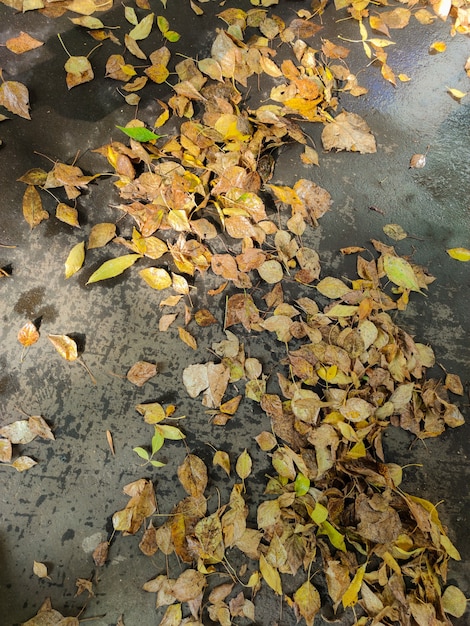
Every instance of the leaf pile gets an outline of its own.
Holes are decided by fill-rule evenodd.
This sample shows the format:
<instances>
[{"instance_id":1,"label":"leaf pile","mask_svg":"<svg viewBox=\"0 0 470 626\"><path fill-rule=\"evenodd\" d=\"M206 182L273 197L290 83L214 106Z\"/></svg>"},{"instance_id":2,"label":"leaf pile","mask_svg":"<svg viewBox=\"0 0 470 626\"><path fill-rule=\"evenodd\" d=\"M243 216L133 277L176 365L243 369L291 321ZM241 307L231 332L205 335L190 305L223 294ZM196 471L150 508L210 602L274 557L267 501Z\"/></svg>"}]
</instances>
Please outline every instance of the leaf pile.
<instances>
[{"instance_id":1,"label":"leaf pile","mask_svg":"<svg viewBox=\"0 0 470 626\"><path fill-rule=\"evenodd\" d=\"M183 372L183 385L191 398L200 396L215 425L223 426L251 401L257 403L272 425L255 439L273 465L262 502L257 506L256 525L250 521L245 497L254 465L247 448L234 461L235 478L228 501L209 510L210 471L203 459L189 451L176 474L187 495L166 512L168 519L156 525L157 500L153 483L144 477L124 486L128 504L112 516L114 530L130 536L143 531L139 546L144 555L173 555L188 566L176 579L162 574L143 585L145 590L156 594L156 607L167 607L161 624L202 624L206 616L225 626L237 618L255 619L254 597L264 582L310 626L323 608L354 613L357 625L450 625L448 615L462 615L462 593L446 584L449 560L460 558L433 504L401 490L402 468L386 461L381 441L386 428L401 427L422 440L463 424L463 416L448 394L463 394L459 377L449 374L444 382L424 377L434 363L433 351L400 328L388 312L406 309L412 291L422 296L434 277L390 246L374 240L368 258L357 248L342 249L343 254L357 254L357 276L350 280L323 275L318 253L303 242L302 235L331 208L331 195L311 180L301 178L292 186L272 184L275 151L292 140L304 146L303 163L317 164L318 153L308 145L301 123L323 122L323 149L375 153L376 142L363 118L345 111L336 114L340 87L359 97L365 92L343 63L349 49L324 39L320 52L307 43L320 29L309 10L300 11L289 24L261 8L246 11L230 8L218 15L228 25L215 36L209 58L176 62L174 92L154 121L135 119L117 130L125 135L97 149L113 169L120 208L133 228L117 233L115 223L99 223L71 249L64 262L67 280L83 269L89 251L113 243L124 247L127 253L107 260L87 279L87 285L112 278L139 264L139 277L154 291L173 290L159 305L176 308L177 313L160 315L159 330L165 333L181 315L177 336L191 349L198 349L197 336L186 328L194 321L198 328L218 323L209 309L194 310L190 294L196 276L210 273L217 286L208 293L214 297L227 290L224 330L227 338L212 345L213 360L189 365ZM139 46L156 26L168 44L180 38L165 18L147 12L140 20L133 8L124 9L131 27L124 40L127 52L140 60L137 68L119 54L109 56L105 76L120 82L128 103L138 104L144 85L168 81L175 60L166 44L148 53ZM57 161L50 170L32 169L19 179L26 184L22 213L32 229L49 217L39 191L56 189L72 202L100 175L88 176L78 167ZM411 11L401 6L377 18L368 15L367 2L336 2L358 20L366 56L377 61L386 80L395 81L383 50L390 42L369 36L364 21L388 38L388 29L404 27ZM175 409L155 402L136 406L152 429L151 450L135 446L136 455L155 468L164 464L154 458L167 440L184 440L181 429L164 423ZM40 1L33 7L55 16L68 9L86 15L73 23L90 29L97 39L114 39L91 14L111 6L93 2L51 3ZM286 347L274 379L273 366L246 354L242 338L254 333ZM243 96L261 74L273 78L268 104L246 106ZM92 78L87 57L70 57L66 64L69 87ZM156 364L138 361L127 374L128 380L139 387L157 373ZM67 335L48 335L59 354L69 362L78 358L76 343ZM435 14L453 12L455 29L466 33L466 10L450 3L433 3ZM58 200L56 218L79 228L77 208ZM15 430L28 431L30 424L2 428L5 455L9 444L20 442ZM216 449L212 463L233 476L229 453ZM229 563L232 549L249 559L237 573ZM94 556L96 565L104 565L109 543L103 542ZM209 585L215 574L228 572L233 582ZM34 331L25 329L22 345L32 345ZM302 575L302 582L293 592L287 579ZM290 54L277 58L277 42L284 43ZM9 94L13 85L2 82L0 94ZM262 0L254 5L266 8L274 2ZM251 600L235 584L250 589ZM17 8L25 8L21 0L9 2ZM163 136L148 127L166 130Z\"/></svg>"}]
</instances>

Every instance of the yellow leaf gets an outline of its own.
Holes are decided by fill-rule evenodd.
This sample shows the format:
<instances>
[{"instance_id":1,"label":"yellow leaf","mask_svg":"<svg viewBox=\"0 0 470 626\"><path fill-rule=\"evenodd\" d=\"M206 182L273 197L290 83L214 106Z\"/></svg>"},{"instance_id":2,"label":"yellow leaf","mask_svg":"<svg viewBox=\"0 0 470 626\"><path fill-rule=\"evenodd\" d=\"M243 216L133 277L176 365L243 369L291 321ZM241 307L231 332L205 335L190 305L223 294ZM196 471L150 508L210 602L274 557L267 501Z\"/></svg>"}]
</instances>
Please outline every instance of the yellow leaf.
<instances>
[{"instance_id":1,"label":"yellow leaf","mask_svg":"<svg viewBox=\"0 0 470 626\"><path fill-rule=\"evenodd\" d=\"M28 185L23 197L23 214L25 219L31 228L31 229L41 223L44 219L48 219L49 215L43 208L41 199L36 187L32 185Z\"/></svg>"},{"instance_id":2,"label":"yellow leaf","mask_svg":"<svg viewBox=\"0 0 470 626\"><path fill-rule=\"evenodd\" d=\"M63 222L75 227L80 227L78 220L78 210L62 202L57 205L56 210L56 218Z\"/></svg>"},{"instance_id":3,"label":"yellow leaf","mask_svg":"<svg viewBox=\"0 0 470 626\"><path fill-rule=\"evenodd\" d=\"M135 40L141 40L146 38L150 33L153 25L154 17L154 13L150 13L141 20L129 33L130 37Z\"/></svg>"},{"instance_id":4,"label":"yellow leaf","mask_svg":"<svg viewBox=\"0 0 470 626\"><path fill-rule=\"evenodd\" d=\"M446 47L446 43L442 41L437 41L433 43L432 43L430 47L431 50L435 51L440 53L445 51L447 46Z\"/></svg>"},{"instance_id":5,"label":"yellow leaf","mask_svg":"<svg viewBox=\"0 0 470 626\"><path fill-rule=\"evenodd\" d=\"M51 342L57 351L65 360L70 361L75 361L78 357L78 350L76 342L70 337L66 335L59 335L49 334L48 337Z\"/></svg>"},{"instance_id":6,"label":"yellow leaf","mask_svg":"<svg viewBox=\"0 0 470 626\"><path fill-rule=\"evenodd\" d=\"M462 616L465 613L467 604L467 599L460 589L450 584L445 590L441 598L444 611L449 614L458 618Z\"/></svg>"},{"instance_id":7,"label":"yellow leaf","mask_svg":"<svg viewBox=\"0 0 470 626\"><path fill-rule=\"evenodd\" d=\"M68 279L79 270L82 266L84 262L85 258L85 242L83 241L74 246L71 250L66 260L65 265L65 278Z\"/></svg>"},{"instance_id":8,"label":"yellow leaf","mask_svg":"<svg viewBox=\"0 0 470 626\"><path fill-rule=\"evenodd\" d=\"M412 79L409 76L403 73L399 73L401 74L398 74L398 77L401 82L408 82Z\"/></svg>"},{"instance_id":9,"label":"yellow leaf","mask_svg":"<svg viewBox=\"0 0 470 626\"><path fill-rule=\"evenodd\" d=\"M332 381L335 377L338 371L338 367L335 365L333 365L326 368L322 366L317 369L317 373L320 378L325 381L328 382Z\"/></svg>"},{"instance_id":10,"label":"yellow leaf","mask_svg":"<svg viewBox=\"0 0 470 626\"><path fill-rule=\"evenodd\" d=\"M323 505L318 502L315 505L314 509L308 511L311 518L316 524L320 525L324 523L327 519L328 515L328 509Z\"/></svg>"},{"instance_id":11,"label":"yellow leaf","mask_svg":"<svg viewBox=\"0 0 470 626\"><path fill-rule=\"evenodd\" d=\"M172 285L172 280L170 275L166 270L162 268L151 267L143 269L139 272L140 276L144 279L147 284L154 289L161 290L167 288Z\"/></svg>"},{"instance_id":12,"label":"yellow leaf","mask_svg":"<svg viewBox=\"0 0 470 626\"><path fill-rule=\"evenodd\" d=\"M458 551L447 536L441 533L440 537L440 541L442 546L450 557L455 560L460 561L461 559L460 553Z\"/></svg>"},{"instance_id":13,"label":"yellow leaf","mask_svg":"<svg viewBox=\"0 0 470 626\"><path fill-rule=\"evenodd\" d=\"M27 470L37 464L38 463L31 458L27 456L20 456L11 464L18 472L22 472Z\"/></svg>"},{"instance_id":14,"label":"yellow leaf","mask_svg":"<svg viewBox=\"0 0 470 626\"><path fill-rule=\"evenodd\" d=\"M155 402L155 403L140 404L136 405L136 409L139 413L143 415L145 422L149 424L156 424L162 421L167 417L166 413L161 404Z\"/></svg>"},{"instance_id":15,"label":"yellow leaf","mask_svg":"<svg viewBox=\"0 0 470 626\"><path fill-rule=\"evenodd\" d=\"M252 460L246 449L240 454L237 460L236 465L236 471L239 477L244 480L250 475L252 468Z\"/></svg>"},{"instance_id":16,"label":"yellow leaf","mask_svg":"<svg viewBox=\"0 0 470 626\"><path fill-rule=\"evenodd\" d=\"M119 275L141 258L141 255L137 254L129 254L106 261L92 274L86 284L88 284L115 277Z\"/></svg>"},{"instance_id":17,"label":"yellow leaf","mask_svg":"<svg viewBox=\"0 0 470 626\"><path fill-rule=\"evenodd\" d=\"M344 608L355 605L358 600L358 594L360 590L366 567L367 566L363 565L357 569L357 571L348 588L342 597L342 603Z\"/></svg>"},{"instance_id":18,"label":"yellow leaf","mask_svg":"<svg viewBox=\"0 0 470 626\"><path fill-rule=\"evenodd\" d=\"M447 89L450 95L454 98L460 101L463 98L467 95L467 92L463 92L457 89L447 87Z\"/></svg>"},{"instance_id":19,"label":"yellow leaf","mask_svg":"<svg viewBox=\"0 0 470 626\"><path fill-rule=\"evenodd\" d=\"M259 562L260 570L263 577L267 584L274 590L277 595L282 595L282 588L281 579L278 571L268 562L263 554L261 554Z\"/></svg>"},{"instance_id":20,"label":"yellow leaf","mask_svg":"<svg viewBox=\"0 0 470 626\"><path fill-rule=\"evenodd\" d=\"M465 248L461 247L457 247L457 248L448 249L447 252L451 257L455 259L463 262L467 262L470 261L470 249Z\"/></svg>"},{"instance_id":21,"label":"yellow leaf","mask_svg":"<svg viewBox=\"0 0 470 626\"><path fill-rule=\"evenodd\" d=\"M105 223L107 222L97 224L92 228L89 235L88 244L88 249L103 247L105 245L115 237L116 231L116 227L114 223Z\"/></svg>"},{"instance_id":22,"label":"yellow leaf","mask_svg":"<svg viewBox=\"0 0 470 626\"><path fill-rule=\"evenodd\" d=\"M197 349L197 342L195 338L185 329L182 327L178 327L178 330L180 338L184 343L190 347L195 350Z\"/></svg>"},{"instance_id":23,"label":"yellow leaf","mask_svg":"<svg viewBox=\"0 0 470 626\"><path fill-rule=\"evenodd\" d=\"M319 593L312 583L308 580L294 593L294 599L301 615L305 620L307 626L313 626L316 614L317 614L321 607L321 601Z\"/></svg>"},{"instance_id":24,"label":"yellow leaf","mask_svg":"<svg viewBox=\"0 0 470 626\"><path fill-rule=\"evenodd\" d=\"M326 534L328 537L332 545L343 552L346 552L346 546L344 540L344 536L329 522L325 520L320 526L319 530L319 534Z\"/></svg>"},{"instance_id":25,"label":"yellow leaf","mask_svg":"<svg viewBox=\"0 0 470 626\"><path fill-rule=\"evenodd\" d=\"M213 460L213 464L219 466L226 472L229 477L230 475L230 460L229 456L227 452L218 450L214 455Z\"/></svg>"}]
</instances>

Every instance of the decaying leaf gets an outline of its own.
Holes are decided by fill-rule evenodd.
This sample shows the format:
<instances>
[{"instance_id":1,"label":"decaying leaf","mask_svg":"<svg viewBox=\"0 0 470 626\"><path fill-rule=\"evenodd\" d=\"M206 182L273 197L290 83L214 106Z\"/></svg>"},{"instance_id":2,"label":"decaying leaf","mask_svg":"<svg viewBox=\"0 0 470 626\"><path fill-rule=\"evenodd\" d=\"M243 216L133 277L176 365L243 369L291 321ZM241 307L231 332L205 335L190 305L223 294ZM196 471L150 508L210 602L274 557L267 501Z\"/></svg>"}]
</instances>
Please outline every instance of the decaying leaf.
<instances>
[{"instance_id":1,"label":"decaying leaf","mask_svg":"<svg viewBox=\"0 0 470 626\"><path fill-rule=\"evenodd\" d=\"M138 361L128 371L126 376L129 381L135 385L139 387L143 386L145 383L156 375L158 371L156 364L143 361Z\"/></svg>"},{"instance_id":2,"label":"decaying leaf","mask_svg":"<svg viewBox=\"0 0 470 626\"><path fill-rule=\"evenodd\" d=\"M11 38L6 41L6 47L12 52L16 54L22 54L38 47L42 46L44 42L38 40L26 33L22 31L17 37Z\"/></svg>"},{"instance_id":3,"label":"decaying leaf","mask_svg":"<svg viewBox=\"0 0 470 626\"><path fill-rule=\"evenodd\" d=\"M30 120L31 118L29 112L29 93L27 87L21 83L16 81L4 81L0 86L0 105L5 107L9 111L23 118Z\"/></svg>"},{"instance_id":4,"label":"decaying leaf","mask_svg":"<svg viewBox=\"0 0 470 626\"><path fill-rule=\"evenodd\" d=\"M26 221L29 225L31 229L40 224L44 220L49 218L49 214L43 208L42 202L39 193L34 185L28 185L28 186L23 196L23 214Z\"/></svg>"},{"instance_id":5,"label":"decaying leaf","mask_svg":"<svg viewBox=\"0 0 470 626\"><path fill-rule=\"evenodd\" d=\"M93 226L90 232L88 242L88 250L92 249L102 247L104 246L115 237L116 232L116 228L115 224L111 223L100 223Z\"/></svg>"},{"instance_id":6,"label":"decaying leaf","mask_svg":"<svg viewBox=\"0 0 470 626\"><path fill-rule=\"evenodd\" d=\"M425 167L426 161L426 155L424 154L415 154L411 157L409 167L411 168L420 169Z\"/></svg>"},{"instance_id":7,"label":"decaying leaf","mask_svg":"<svg viewBox=\"0 0 470 626\"><path fill-rule=\"evenodd\" d=\"M342 112L331 122L326 125L322 133L322 143L325 150L344 150L366 154L376 152L376 142L366 122L358 115L354 113Z\"/></svg>"}]
</instances>

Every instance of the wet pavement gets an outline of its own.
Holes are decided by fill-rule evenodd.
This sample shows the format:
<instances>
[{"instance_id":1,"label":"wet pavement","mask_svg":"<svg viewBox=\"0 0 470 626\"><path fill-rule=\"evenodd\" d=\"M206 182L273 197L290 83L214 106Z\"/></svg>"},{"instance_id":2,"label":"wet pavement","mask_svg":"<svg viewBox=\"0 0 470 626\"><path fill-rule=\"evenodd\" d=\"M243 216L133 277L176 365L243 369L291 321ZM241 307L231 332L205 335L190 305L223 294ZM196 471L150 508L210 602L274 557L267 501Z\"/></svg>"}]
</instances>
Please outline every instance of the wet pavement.
<instances>
[{"instance_id":1,"label":"wet pavement","mask_svg":"<svg viewBox=\"0 0 470 626\"><path fill-rule=\"evenodd\" d=\"M167 512L185 493L173 477L187 450L171 442L163 455L168 465L154 472L141 468L132 447L149 445L149 428L135 410L135 404L151 401L177 405L178 414L184 414L188 448L211 465L212 445L229 453L233 460L247 447L254 458L254 475L247 483L251 516L262 492L268 467L252 438L269 427L265 414L248 401L224 429L213 426L198 398L191 401L180 381L186 365L210 360L209 346L223 337L224 300L215 306L206 291L219 283L208 275L198 278L191 296L197 308L210 307L220 325L196 330L199 347L194 353L179 340L176 331L158 333L160 294L149 289L134 271L98 285L85 285L90 275L110 254L105 248L87 254L86 270L65 281L63 264L70 248L81 239L77 230L51 217L31 232L21 213L23 185L14 181L32 167L49 167L49 159L71 163L79 152L78 165L86 172L103 171L107 164L90 150L120 137L115 124L125 125L134 115L116 89L116 83L102 78L107 57L121 49L108 42L92 54L95 80L68 91L61 72L66 56L56 35L59 31L70 53L87 55L96 44L65 17L53 20L35 13L21 15L0 4L0 44L24 30L47 44L19 57L0 47L0 64L5 78L23 81L30 89L33 122L16 118L0 123L0 245L0 264L12 277L0 279L0 425L22 418L22 413L42 415L53 428L56 441L36 440L21 449L39 462L24 474L2 466L0 546L0 624L8 626L30 619L47 596L63 614L75 614L83 605L82 597L74 598L76 578L89 578L95 569L90 554L99 542L109 537L112 514L125 506L124 485L143 476L155 481L160 512ZM320 167L311 170L299 162L299 146L284 146L278 153L272 183L291 185L300 177L310 178L332 194L333 207L304 238L319 252L323 275L354 276L350 260L339 253L340 247L366 245L372 237L393 244L381 231L385 223L399 223L411 236L395 246L401 254L410 254L436 278L426 297L413 296L407 310L397 314L396 321L419 341L433 345L438 363L433 374L441 376L443 370L459 374L467 388L459 406L468 419L468 366L470 359L468 332L468 303L470 299L469 265L450 259L445 249L470 245L470 105L450 98L446 86L468 91L468 80L463 69L468 53L468 38L449 36L449 24L439 23L430 28L415 23L392 35L398 46L390 55L392 66L413 79L395 88L382 79L377 69L368 68L360 46L353 46L348 64L369 92L358 99L342 93L341 106L364 117L378 141L377 154L321 153L320 127L305 125L320 154ZM395 428L385 435L387 459L410 468L405 470L405 490L440 504L439 513L463 559L452 564L449 579L470 595L469 425L421 443ZM113 625L123 613L126 626L157 624L154 596L141 590L142 584L167 568L163 555L147 558L138 551L139 537L118 537L112 542L109 564L97 573L96 594L80 618L95 617L96 626ZM202 5L207 15L197 18L187 4L169 0L166 16L183 37L185 54L206 56L221 22L214 16L221 8L213 2ZM94 223L118 220L117 196L111 180L103 178L78 199L79 223L86 234ZM72 335L83 350L83 359L97 380L95 386L80 364L64 362L45 338L48 333ZM256 600L256 624L295 624L293 612L263 592ZM245 336L246 350L269 367L283 352L262 335ZM124 379L127 371L139 359L157 363L160 374L139 389ZM17 332L27 320L40 320L41 340L22 357ZM159 109L154 98L168 98L170 87L153 86L139 108L139 119L153 121ZM355 24L344 22L320 34L332 39L337 31L350 40L358 37ZM32 560L48 564L50 580L33 577ZM224 494L229 487L221 469L213 469L210 479ZM424 169L408 169L411 155L427 152ZM445 54L429 55L429 44L439 39L447 42ZM122 23L121 7L102 17L107 25ZM275 12L287 18L300 3L282 3ZM105 431L111 431L117 455L111 455ZM130 219L120 222L121 232L129 232ZM462 626L468 622L468 613L453 623ZM241 0L229 5L250 8Z\"/></svg>"}]
</instances>

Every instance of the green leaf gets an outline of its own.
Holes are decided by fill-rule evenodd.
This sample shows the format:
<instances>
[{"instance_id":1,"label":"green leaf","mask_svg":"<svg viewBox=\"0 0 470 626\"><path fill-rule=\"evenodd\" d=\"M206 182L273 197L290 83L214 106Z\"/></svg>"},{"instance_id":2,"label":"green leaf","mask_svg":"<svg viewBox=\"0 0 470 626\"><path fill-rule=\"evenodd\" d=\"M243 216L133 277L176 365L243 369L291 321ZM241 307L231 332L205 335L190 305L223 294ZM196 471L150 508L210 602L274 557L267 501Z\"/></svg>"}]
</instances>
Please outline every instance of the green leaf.
<instances>
[{"instance_id":1,"label":"green leaf","mask_svg":"<svg viewBox=\"0 0 470 626\"><path fill-rule=\"evenodd\" d=\"M305 476L301 473L298 473L295 480L294 485L294 489L297 496L301 496L305 495L308 491L310 487L310 480Z\"/></svg>"},{"instance_id":2,"label":"green leaf","mask_svg":"<svg viewBox=\"0 0 470 626\"><path fill-rule=\"evenodd\" d=\"M115 277L119 275L135 263L138 259L142 258L142 255L136 254L129 254L106 261L92 274L86 284L88 284Z\"/></svg>"},{"instance_id":3,"label":"green leaf","mask_svg":"<svg viewBox=\"0 0 470 626\"><path fill-rule=\"evenodd\" d=\"M389 280L400 287L414 291L421 292L416 276L412 267L406 260L400 257L396 257L390 254L383 254L383 262L384 270Z\"/></svg>"},{"instance_id":4,"label":"green leaf","mask_svg":"<svg viewBox=\"0 0 470 626\"><path fill-rule=\"evenodd\" d=\"M174 440L180 440L185 438L185 434L178 428L173 426L167 425L163 425L158 427L162 434L165 439Z\"/></svg>"},{"instance_id":5,"label":"green leaf","mask_svg":"<svg viewBox=\"0 0 470 626\"><path fill-rule=\"evenodd\" d=\"M164 467L166 464L159 461L154 460L150 460L150 464L155 467Z\"/></svg>"},{"instance_id":6,"label":"green leaf","mask_svg":"<svg viewBox=\"0 0 470 626\"><path fill-rule=\"evenodd\" d=\"M149 455L148 451L147 451L141 447L135 447L134 446L133 451L136 452L139 457L143 459L148 461L149 459Z\"/></svg>"},{"instance_id":7,"label":"green leaf","mask_svg":"<svg viewBox=\"0 0 470 626\"><path fill-rule=\"evenodd\" d=\"M160 31L164 36L169 30L169 23L167 19L163 16L157 16L157 25Z\"/></svg>"},{"instance_id":8,"label":"green leaf","mask_svg":"<svg viewBox=\"0 0 470 626\"><path fill-rule=\"evenodd\" d=\"M163 135L158 135L146 128L142 127L127 127L117 126L117 128L134 140L141 142L148 142L159 139Z\"/></svg>"},{"instance_id":9,"label":"green leaf","mask_svg":"<svg viewBox=\"0 0 470 626\"><path fill-rule=\"evenodd\" d=\"M155 427L155 432L152 438L152 455L153 455L160 450L164 443L165 438L164 437L161 431L161 427Z\"/></svg>"},{"instance_id":10,"label":"green leaf","mask_svg":"<svg viewBox=\"0 0 470 626\"><path fill-rule=\"evenodd\" d=\"M178 32L171 30L169 30L164 33L164 37L169 41L172 42L176 42L180 39L180 35Z\"/></svg>"}]
</instances>

